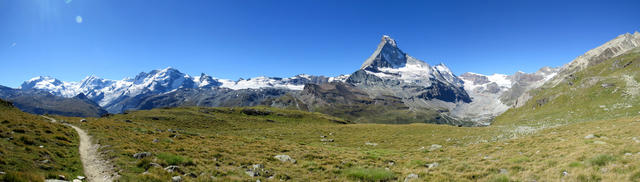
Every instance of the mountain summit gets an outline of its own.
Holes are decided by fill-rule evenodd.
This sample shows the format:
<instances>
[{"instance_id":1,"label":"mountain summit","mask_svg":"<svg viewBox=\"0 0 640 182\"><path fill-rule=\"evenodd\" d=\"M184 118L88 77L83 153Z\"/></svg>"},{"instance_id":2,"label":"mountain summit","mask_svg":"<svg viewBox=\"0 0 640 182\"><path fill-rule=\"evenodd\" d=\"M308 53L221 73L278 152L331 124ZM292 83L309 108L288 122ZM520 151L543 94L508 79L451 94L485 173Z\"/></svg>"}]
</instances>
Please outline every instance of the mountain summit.
<instances>
[{"instance_id":1,"label":"mountain summit","mask_svg":"<svg viewBox=\"0 0 640 182\"><path fill-rule=\"evenodd\" d=\"M390 36L384 35L381 40L377 48L371 56L362 64L361 69L366 69L375 70L378 68L386 67L389 68L397 68L402 67L406 64L407 60L407 55L398 48L396 42Z\"/></svg>"}]
</instances>

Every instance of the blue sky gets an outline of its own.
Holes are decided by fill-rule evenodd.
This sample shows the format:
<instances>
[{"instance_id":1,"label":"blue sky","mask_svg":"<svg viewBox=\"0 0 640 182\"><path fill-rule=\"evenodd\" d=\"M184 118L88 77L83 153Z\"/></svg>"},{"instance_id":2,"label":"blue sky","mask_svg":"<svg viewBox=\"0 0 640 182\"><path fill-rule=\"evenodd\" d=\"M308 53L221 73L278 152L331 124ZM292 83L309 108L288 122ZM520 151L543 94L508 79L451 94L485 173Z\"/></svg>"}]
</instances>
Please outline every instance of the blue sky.
<instances>
[{"instance_id":1,"label":"blue sky","mask_svg":"<svg viewBox=\"0 0 640 182\"><path fill-rule=\"evenodd\" d=\"M264 0L195 1L187 0L0 0L0 85L17 87L25 80L42 74L68 81L79 81L89 74L110 79L130 78L141 72L170 66L192 75L197 75L203 72L215 77L233 79L263 76L289 77L301 73L332 76L353 73L375 49L382 35L390 35L406 53L432 64L443 62L457 74L466 72L511 74L518 70L533 72L544 66L560 66L587 51L623 33L640 30L640 1L547 1L543 0L531 1L518 0L498 1L431 1L285 0L268 1Z\"/></svg>"}]
</instances>

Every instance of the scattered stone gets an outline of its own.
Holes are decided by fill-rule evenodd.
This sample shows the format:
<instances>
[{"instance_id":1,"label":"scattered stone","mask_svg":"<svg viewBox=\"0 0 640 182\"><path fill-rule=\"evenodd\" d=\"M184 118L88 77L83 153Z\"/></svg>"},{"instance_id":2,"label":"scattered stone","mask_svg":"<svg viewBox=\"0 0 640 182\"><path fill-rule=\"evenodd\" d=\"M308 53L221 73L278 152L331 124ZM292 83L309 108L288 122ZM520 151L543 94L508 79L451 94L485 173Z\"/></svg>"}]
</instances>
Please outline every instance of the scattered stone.
<instances>
[{"instance_id":1,"label":"scattered stone","mask_svg":"<svg viewBox=\"0 0 640 182\"><path fill-rule=\"evenodd\" d=\"M436 162L432 162L434 163L427 164L425 165L426 167L432 169L430 168L434 168L438 166L440 164Z\"/></svg>"},{"instance_id":2,"label":"scattered stone","mask_svg":"<svg viewBox=\"0 0 640 182\"><path fill-rule=\"evenodd\" d=\"M182 181L182 177L180 176L173 176L172 178L172 182L181 182Z\"/></svg>"},{"instance_id":3,"label":"scattered stone","mask_svg":"<svg viewBox=\"0 0 640 182\"><path fill-rule=\"evenodd\" d=\"M261 180L259 179L257 179L256 182L261 182Z\"/></svg>"},{"instance_id":4,"label":"scattered stone","mask_svg":"<svg viewBox=\"0 0 640 182\"><path fill-rule=\"evenodd\" d=\"M325 135L319 137L323 138L326 138L328 136L323 136Z\"/></svg>"},{"instance_id":5,"label":"scattered stone","mask_svg":"<svg viewBox=\"0 0 640 182\"><path fill-rule=\"evenodd\" d=\"M405 178L404 182L409 182L419 178L420 177L416 174L412 173L410 174Z\"/></svg>"},{"instance_id":6,"label":"scattered stone","mask_svg":"<svg viewBox=\"0 0 640 182\"><path fill-rule=\"evenodd\" d=\"M594 145L595 144L603 145L608 143L601 141L600 141L594 141Z\"/></svg>"},{"instance_id":7,"label":"scattered stone","mask_svg":"<svg viewBox=\"0 0 640 182\"><path fill-rule=\"evenodd\" d=\"M167 167L164 169L164 170L170 173L174 172L178 172L180 171L180 167L178 166L172 165Z\"/></svg>"},{"instance_id":8,"label":"scattered stone","mask_svg":"<svg viewBox=\"0 0 640 182\"><path fill-rule=\"evenodd\" d=\"M77 179L82 180L83 180L87 177L81 176L77 176Z\"/></svg>"},{"instance_id":9,"label":"scattered stone","mask_svg":"<svg viewBox=\"0 0 640 182\"><path fill-rule=\"evenodd\" d=\"M595 135L594 134L590 134L584 137L586 139L590 139L595 138Z\"/></svg>"},{"instance_id":10,"label":"scattered stone","mask_svg":"<svg viewBox=\"0 0 640 182\"><path fill-rule=\"evenodd\" d=\"M82 180L77 179L73 179L72 182L82 182Z\"/></svg>"},{"instance_id":11,"label":"scattered stone","mask_svg":"<svg viewBox=\"0 0 640 182\"><path fill-rule=\"evenodd\" d=\"M40 145L39 148L44 148L44 146L42 145Z\"/></svg>"},{"instance_id":12,"label":"scattered stone","mask_svg":"<svg viewBox=\"0 0 640 182\"><path fill-rule=\"evenodd\" d=\"M570 174L566 171L563 171L562 174L562 176L567 176Z\"/></svg>"},{"instance_id":13,"label":"scattered stone","mask_svg":"<svg viewBox=\"0 0 640 182\"><path fill-rule=\"evenodd\" d=\"M365 145L375 146L379 145L377 143L365 142Z\"/></svg>"},{"instance_id":14,"label":"scattered stone","mask_svg":"<svg viewBox=\"0 0 640 182\"><path fill-rule=\"evenodd\" d=\"M159 141L157 138L153 139L152 143L153 142L154 143L158 143Z\"/></svg>"},{"instance_id":15,"label":"scattered stone","mask_svg":"<svg viewBox=\"0 0 640 182\"><path fill-rule=\"evenodd\" d=\"M151 155L151 153L149 152L142 152L134 154L133 153L133 157L137 159L141 159L146 157L150 157Z\"/></svg>"},{"instance_id":16,"label":"scattered stone","mask_svg":"<svg viewBox=\"0 0 640 182\"><path fill-rule=\"evenodd\" d=\"M323 142L334 142L334 139L328 139L324 138L319 141Z\"/></svg>"},{"instance_id":17,"label":"scattered stone","mask_svg":"<svg viewBox=\"0 0 640 182\"><path fill-rule=\"evenodd\" d=\"M255 164L250 167L252 168L247 169L245 172L245 174L249 175L251 177L261 176L265 176L268 175L269 171L263 169L264 167L264 165L260 164Z\"/></svg>"},{"instance_id":18,"label":"scattered stone","mask_svg":"<svg viewBox=\"0 0 640 182\"><path fill-rule=\"evenodd\" d=\"M68 181L56 179L46 179L43 181L48 182L68 182Z\"/></svg>"},{"instance_id":19,"label":"scattered stone","mask_svg":"<svg viewBox=\"0 0 640 182\"><path fill-rule=\"evenodd\" d=\"M66 176L62 175L58 175L58 179L65 180L66 180Z\"/></svg>"},{"instance_id":20,"label":"scattered stone","mask_svg":"<svg viewBox=\"0 0 640 182\"><path fill-rule=\"evenodd\" d=\"M427 150L432 151L437 150L443 147L441 146L443 145L433 144L429 147L429 149Z\"/></svg>"},{"instance_id":21,"label":"scattered stone","mask_svg":"<svg viewBox=\"0 0 640 182\"><path fill-rule=\"evenodd\" d=\"M83 119L80 120L80 122L87 122L87 120L83 118Z\"/></svg>"},{"instance_id":22,"label":"scattered stone","mask_svg":"<svg viewBox=\"0 0 640 182\"><path fill-rule=\"evenodd\" d=\"M281 161L282 162L287 162L296 163L296 160L291 158L290 156L286 155L277 155L273 157Z\"/></svg>"},{"instance_id":23,"label":"scattered stone","mask_svg":"<svg viewBox=\"0 0 640 182\"><path fill-rule=\"evenodd\" d=\"M508 174L508 170L507 169L501 168L499 173L502 174Z\"/></svg>"},{"instance_id":24,"label":"scattered stone","mask_svg":"<svg viewBox=\"0 0 640 182\"><path fill-rule=\"evenodd\" d=\"M640 141L637 137L634 137L631 139L637 143L640 143Z\"/></svg>"},{"instance_id":25,"label":"scattered stone","mask_svg":"<svg viewBox=\"0 0 640 182\"><path fill-rule=\"evenodd\" d=\"M630 153L626 153L623 155L628 156L632 156L634 154Z\"/></svg>"},{"instance_id":26,"label":"scattered stone","mask_svg":"<svg viewBox=\"0 0 640 182\"><path fill-rule=\"evenodd\" d=\"M167 129L167 132L176 133L176 131L172 129Z\"/></svg>"},{"instance_id":27,"label":"scattered stone","mask_svg":"<svg viewBox=\"0 0 640 182\"><path fill-rule=\"evenodd\" d=\"M0 175L5 175L6 173L2 171L0 171Z\"/></svg>"},{"instance_id":28,"label":"scattered stone","mask_svg":"<svg viewBox=\"0 0 640 182\"><path fill-rule=\"evenodd\" d=\"M393 161L388 161L388 165L391 166L395 165L395 162Z\"/></svg>"}]
</instances>

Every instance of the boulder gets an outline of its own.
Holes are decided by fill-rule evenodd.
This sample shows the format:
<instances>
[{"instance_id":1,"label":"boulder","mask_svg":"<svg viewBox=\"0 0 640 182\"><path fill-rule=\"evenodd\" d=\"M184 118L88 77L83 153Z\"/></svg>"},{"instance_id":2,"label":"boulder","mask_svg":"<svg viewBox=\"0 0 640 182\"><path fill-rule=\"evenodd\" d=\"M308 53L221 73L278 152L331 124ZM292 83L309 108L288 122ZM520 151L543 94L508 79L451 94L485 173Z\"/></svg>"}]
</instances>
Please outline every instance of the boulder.
<instances>
[{"instance_id":1,"label":"boulder","mask_svg":"<svg viewBox=\"0 0 640 182\"><path fill-rule=\"evenodd\" d=\"M172 165L167 167L164 169L164 170L170 173L175 172L180 172L181 170L179 166Z\"/></svg>"},{"instance_id":2,"label":"boulder","mask_svg":"<svg viewBox=\"0 0 640 182\"><path fill-rule=\"evenodd\" d=\"M172 178L172 182L181 182L182 181L182 177L180 176L173 176Z\"/></svg>"},{"instance_id":3,"label":"boulder","mask_svg":"<svg viewBox=\"0 0 640 182\"><path fill-rule=\"evenodd\" d=\"M425 165L426 167L432 169L430 168L434 168L438 166L440 164L436 162L432 162L434 163L430 163Z\"/></svg>"},{"instance_id":4,"label":"boulder","mask_svg":"<svg viewBox=\"0 0 640 182\"><path fill-rule=\"evenodd\" d=\"M290 156L286 155L277 155L273 157L281 161L282 162L287 162L296 163L296 160L291 158Z\"/></svg>"},{"instance_id":5,"label":"boulder","mask_svg":"<svg viewBox=\"0 0 640 182\"><path fill-rule=\"evenodd\" d=\"M405 178L404 182L408 182L413 181L419 178L420 177L416 174L412 173L410 174L406 177Z\"/></svg>"},{"instance_id":6,"label":"boulder","mask_svg":"<svg viewBox=\"0 0 640 182\"><path fill-rule=\"evenodd\" d=\"M150 157L151 155L151 153L149 152L142 152L134 154L133 153L133 157L137 159L141 159L146 157Z\"/></svg>"},{"instance_id":7,"label":"boulder","mask_svg":"<svg viewBox=\"0 0 640 182\"><path fill-rule=\"evenodd\" d=\"M443 147L441 146L443 145L436 144L432 144L429 148L428 150L431 151L437 150Z\"/></svg>"},{"instance_id":8,"label":"boulder","mask_svg":"<svg viewBox=\"0 0 640 182\"><path fill-rule=\"evenodd\" d=\"M595 135L594 134L590 134L584 137L586 139L590 139L595 138Z\"/></svg>"},{"instance_id":9,"label":"boulder","mask_svg":"<svg viewBox=\"0 0 640 182\"><path fill-rule=\"evenodd\" d=\"M87 122L87 120L83 118L83 119L80 120L80 122Z\"/></svg>"},{"instance_id":10,"label":"boulder","mask_svg":"<svg viewBox=\"0 0 640 182\"><path fill-rule=\"evenodd\" d=\"M324 138L319 141L323 142L334 142L334 139L328 139Z\"/></svg>"}]
</instances>

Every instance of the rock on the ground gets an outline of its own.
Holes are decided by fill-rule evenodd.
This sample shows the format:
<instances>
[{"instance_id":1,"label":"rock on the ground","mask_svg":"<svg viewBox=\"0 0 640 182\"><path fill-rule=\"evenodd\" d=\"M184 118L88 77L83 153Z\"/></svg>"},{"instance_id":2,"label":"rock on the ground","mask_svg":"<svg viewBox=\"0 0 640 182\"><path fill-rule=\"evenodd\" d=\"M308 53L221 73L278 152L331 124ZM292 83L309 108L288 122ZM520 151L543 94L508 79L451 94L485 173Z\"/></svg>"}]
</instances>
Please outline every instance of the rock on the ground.
<instances>
[{"instance_id":1,"label":"rock on the ground","mask_svg":"<svg viewBox=\"0 0 640 182\"><path fill-rule=\"evenodd\" d=\"M72 182L82 182L82 180L77 179L73 179Z\"/></svg>"},{"instance_id":2,"label":"rock on the ground","mask_svg":"<svg viewBox=\"0 0 640 182\"><path fill-rule=\"evenodd\" d=\"M43 181L47 182L68 182L68 181L56 179L47 179Z\"/></svg>"},{"instance_id":3,"label":"rock on the ground","mask_svg":"<svg viewBox=\"0 0 640 182\"><path fill-rule=\"evenodd\" d=\"M87 177L81 176L77 176L77 179L82 180L83 180Z\"/></svg>"},{"instance_id":4,"label":"rock on the ground","mask_svg":"<svg viewBox=\"0 0 640 182\"><path fill-rule=\"evenodd\" d=\"M137 153L133 155L134 158L139 159L140 159L151 156L151 153L149 152L139 152L141 153Z\"/></svg>"},{"instance_id":5,"label":"rock on the ground","mask_svg":"<svg viewBox=\"0 0 640 182\"><path fill-rule=\"evenodd\" d=\"M595 135L594 134L590 134L584 137L586 139L590 139L595 138Z\"/></svg>"},{"instance_id":6,"label":"rock on the ground","mask_svg":"<svg viewBox=\"0 0 640 182\"><path fill-rule=\"evenodd\" d=\"M410 174L405 178L404 182L409 182L419 178L420 177L416 174L412 173Z\"/></svg>"},{"instance_id":7,"label":"rock on the ground","mask_svg":"<svg viewBox=\"0 0 640 182\"><path fill-rule=\"evenodd\" d=\"M379 145L377 143L367 142L365 142L365 145L375 146Z\"/></svg>"},{"instance_id":8,"label":"rock on the ground","mask_svg":"<svg viewBox=\"0 0 640 182\"><path fill-rule=\"evenodd\" d=\"M87 122L87 120L83 118L83 119L80 120L80 122Z\"/></svg>"},{"instance_id":9,"label":"rock on the ground","mask_svg":"<svg viewBox=\"0 0 640 182\"><path fill-rule=\"evenodd\" d=\"M172 165L167 167L164 169L164 170L170 173L173 172L178 172L180 171L180 167L178 166Z\"/></svg>"},{"instance_id":10,"label":"rock on the ground","mask_svg":"<svg viewBox=\"0 0 640 182\"><path fill-rule=\"evenodd\" d=\"M328 139L324 138L319 141L323 142L334 142L334 139Z\"/></svg>"},{"instance_id":11,"label":"rock on the ground","mask_svg":"<svg viewBox=\"0 0 640 182\"><path fill-rule=\"evenodd\" d=\"M426 167L432 169L430 168L434 168L438 166L440 164L436 162L432 162L434 163L426 164Z\"/></svg>"},{"instance_id":12,"label":"rock on the ground","mask_svg":"<svg viewBox=\"0 0 640 182\"><path fill-rule=\"evenodd\" d=\"M181 182L182 181L182 177L180 176L173 176L172 178L172 182Z\"/></svg>"},{"instance_id":13,"label":"rock on the ground","mask_svg":"<svg viewBox=\"0 0 640 182\"><path fill-rule=\"evenodd\" d=\"M428 150L431 151L437 150L443 147L441 146L443 145L436 144L432 144L429 148Z\"/></svg>"},{"instance_id":14,"label":"rock on the ground","mask_svg":"<svg viewBox=\"0 0 640 182\"><path fill-rule=\"evenodd\" d=\"M296 160L291 158L290 156L286 155L277 155L273 157L281 161L282 162L287 162L296 163Z\"/></svg>"},{"instance_id":15,"label":"rock on the ground","mask_svg":"<svg viewBox=\"0 0 640 182\"><path fill-rule=\"evenodd\" d=\"M501 169L500 170L500 174L508 174L508 170L503 168Z\"/></svg>"}]
</instances>

